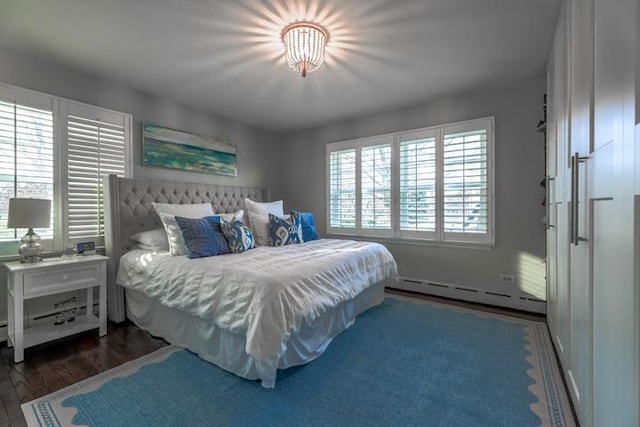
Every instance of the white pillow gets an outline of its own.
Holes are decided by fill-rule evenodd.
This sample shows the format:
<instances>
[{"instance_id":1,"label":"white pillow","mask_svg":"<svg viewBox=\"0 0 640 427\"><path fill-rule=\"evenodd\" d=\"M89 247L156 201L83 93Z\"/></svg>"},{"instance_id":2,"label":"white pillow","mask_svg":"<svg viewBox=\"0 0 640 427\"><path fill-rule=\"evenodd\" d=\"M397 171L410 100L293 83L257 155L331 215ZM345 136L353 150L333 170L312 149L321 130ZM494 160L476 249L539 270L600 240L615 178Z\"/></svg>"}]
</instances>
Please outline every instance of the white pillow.
<instances>
[{"instance_id":1,"label":"white pillow","mask_svg":"<svg viewBox=\"0 0 640 427\"><path fill-rule=\"evenodd\" d=\"M143 245L147 247L160 248L164 247L167 251L169 248L169 244L166 233L164 228L158 228L153 230L143 231L135 234L130 237L131 240L139 244Z\"/></svg>"},{"instance_id":2,"label":"white pillow","mask_svg":"<svg viewBox=\"0 0 640 427\"><path fill-rule=\"evenodd\" d=\"M283 216L283 202L282 200L264 203L255 202L247 198L244 200L251 229L254 235L257 245L269 246L270 244L269 217L269 213L278 216Z\"/></svg>"},{"instance_id":3,"label":"white pillow","mask_svg":"<svg viewBox=\"0 0 640 427\"><path fill-rule=\"evenodd\" d=\"M162 252L168 252L170 247L166 246L149 246L141 243L137 243L131 248L134 249L139 249L153 252L157 253Z\"/></svg>"},{"instance_id":4,"label":"white pillow","mask_svg":"<svg viewBox=\"0 0 640 427\"><path fill-rule=\"evenodd\" d=\"M187 218L200 218L215 215L211 203L193 204L176 204L156 203L152 203L162 222L167 236L171 255L186 255L187 251L183 237L174 217L179 216Z\"/></svg>"},{"instance_id":5,"label":"white pillow","mask_svg":"<svg viewBox=\"0 0 640 427\"><path fill-rule=\"evenodd\" d=\"M228 222L239 221L243 222L244 212L242 209L238 210L238 211L230 213L217 213L214 215L219 216L223 219Z\"/></svg>"}]
</instances>

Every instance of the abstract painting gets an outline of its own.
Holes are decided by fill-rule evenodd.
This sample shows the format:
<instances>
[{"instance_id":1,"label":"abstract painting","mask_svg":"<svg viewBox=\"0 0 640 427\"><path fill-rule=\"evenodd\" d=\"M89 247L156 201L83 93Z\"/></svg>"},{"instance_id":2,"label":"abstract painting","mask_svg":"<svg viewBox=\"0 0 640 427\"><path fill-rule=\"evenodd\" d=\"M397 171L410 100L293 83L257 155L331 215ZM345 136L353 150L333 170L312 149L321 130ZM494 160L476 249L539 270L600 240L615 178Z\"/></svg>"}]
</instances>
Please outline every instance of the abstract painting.
<instances>
[{"instance_id":1,"label":"abstract painting","mask_svg":"<svg viewBox=\"0 0 640 427\"><path fill-rule=\"evenodd\" d=\"M143 123L143 165L147 166L171 168L189 171L230 176L237 176L237 169L236 146L228 141L218 138L193 134L163 127L149 123Z\"/></svg>"}]
</instances>

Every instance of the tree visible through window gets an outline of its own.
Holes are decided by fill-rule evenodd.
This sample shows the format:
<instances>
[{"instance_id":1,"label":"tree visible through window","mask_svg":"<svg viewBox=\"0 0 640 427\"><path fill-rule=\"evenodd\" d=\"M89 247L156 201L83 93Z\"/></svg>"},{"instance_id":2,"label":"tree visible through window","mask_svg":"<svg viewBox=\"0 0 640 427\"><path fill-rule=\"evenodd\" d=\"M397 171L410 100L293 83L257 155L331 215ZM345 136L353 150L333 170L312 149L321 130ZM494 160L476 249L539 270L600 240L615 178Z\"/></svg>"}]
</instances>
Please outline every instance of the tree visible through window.
<instances>
[{"instance_id":1,"label":"tree visible through window","mask_svg":"<svg viewBox=\"0 0 640 427\"><path fill-rule=\"evenodd\" d=\"M327 145L328 177L328 219L327 228L329 233L449 242L493 244L492 206L493 184L492 168L493 118L459 123Z\"/></svg>"},{"instance_id":2,"label":"tree visible through window","mask_svg":"<svg viewBox=\"0 0 640 427\"><path fill-rule=\"evenodd\" d=\"M52 110L46 110L20 105L14 102L0 102L0 176L0 240L13 240L21 238L27 231L19 229L7 229L9 199L17 197L24 198L35 198L52 200L54 189L54 157L53 114ZM43 238L51 238L53 234L53 228L34 230Z\"/></svg>"},{"instance_id":3,"label":"tree visible through window","mask_svg":"<svg viewBox=\"0 0 640 427\"><path fill-rule=\"evenodd\" d=\"M93 240L98 247L103 243L104 220L101 179L104 175L112 173L128 177L130 157L130 115L100 108L22 89L0 84L0 183L0 256L16 254L18 242L27 230L7 229L8 199L16 197L49 199L52 203L52 215L50 228L34 230L41 238L46 251L61 250L65 244L83 240Z\"/></svg>"}]
</instances>

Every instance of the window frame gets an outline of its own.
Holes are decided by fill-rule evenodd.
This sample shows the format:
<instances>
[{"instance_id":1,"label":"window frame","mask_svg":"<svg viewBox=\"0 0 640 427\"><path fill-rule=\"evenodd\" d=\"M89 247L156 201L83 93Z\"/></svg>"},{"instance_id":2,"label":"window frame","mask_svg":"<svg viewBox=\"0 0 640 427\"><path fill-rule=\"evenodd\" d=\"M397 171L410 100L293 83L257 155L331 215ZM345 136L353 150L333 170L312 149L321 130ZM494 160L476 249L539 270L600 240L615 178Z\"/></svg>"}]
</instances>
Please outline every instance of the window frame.
<instances>
[{"instance_id":1,"label":"window frame","mask_svg":"<svg viewBox=\"0 0 640 427\"><path fill-rule=\"evenodd\" d=\"M53 190L52 209L53 223L53 238L43 238L41 242L44 248L45 254L60 252L66 244L92 240L96 243L96 247L101 247L104 238L95 235L92 239L69 239L68 232L68 217L67 213L68 196L67 192L68 180L67 148L68 134L68 122L69 110L74 108L91 112L94 117L110 117L114 115L122 117L125 124L126 139L124 151L125 159L125 176L131 177L133 161L132 136L132 115L35 91L6 84L0 82L0 100L11 102L21 105L40 108L44 105L49 105L53 114ZM0 241L0 260L16 258L21 236L17 236L17 240L10 240Z\"/></svg>"},{"instance_id":2,"label":"window frame","mask_svg":"<svg viewBox=\"0 0 640 427\"><path fill-rule=\"evenodd\" d=\"M495 138L495 120L493 116L470 120L350 140L326 144L326 231L329 236L346 236L356 238L373 238L377 240L418 244L481 247L491 247L495 245L494 211L495 207L495 160L494 156ZM486 129L486 160L487 200L486 204L487 216L487 228L486 233L445 232L444 195L444 144L446 134ZM400 211L401 195L400 183L401 163L400 148L402 143L416 138L426 138L435 137L435 177L435 231L415 230L401 230L401 215ZM362 148L380 144L383 141L391 141L391 230L366 230L361 227L362 204L361 171L361 154ZM347 149L356 149L356 226L352 228L331 226L331 153Z\"/></svg>"}]
</instances>

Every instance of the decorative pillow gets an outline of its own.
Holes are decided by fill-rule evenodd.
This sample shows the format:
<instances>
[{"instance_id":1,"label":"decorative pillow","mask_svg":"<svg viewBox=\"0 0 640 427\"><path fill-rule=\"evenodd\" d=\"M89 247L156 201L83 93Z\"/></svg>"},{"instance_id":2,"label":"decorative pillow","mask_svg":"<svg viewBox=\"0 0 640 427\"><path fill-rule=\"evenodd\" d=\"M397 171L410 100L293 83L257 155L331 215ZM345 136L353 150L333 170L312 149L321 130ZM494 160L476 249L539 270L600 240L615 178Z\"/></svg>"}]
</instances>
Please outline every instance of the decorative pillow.
<instances>
[{"instance_id":1,"label":"decorative pillow","mask_svg":"<svg viewBox=\"0 0 640 427\"><path fill-rule=\"evenodd\" d=\"M292 215L295 213L299 215L300 219L301 226L302 232L302 241L305 242L319 239L314 218L313 213L309 212L298 212L294 210L289 210Z\"/></svg>"},{"instance_id":2,"label":"decorative pillow","mask_svg":"<svg viewBox=\"0 0 640 427\"><path fill-rule=\"evenodd\" d=\"M230 250L235 253L240 253L255 247L254 237L250 229L240 221L229 222L222 219L220 225L222 232L227 240Z\"/></svg>"},{"instance_id":3,"label":"decorative pillow","mask_svg":"<svg viewBox=\"0 0 640 427\"><path fill-rule=\"evenodd\" d=\"M270 245L270 239L269 214L279 216L283 216L283 200L264 203L255 202L249 199L244 199L250 226L255 236L256 242L259 245Z\"/></svg>"},{"instance_id":4,"label":"decorative pillow","mask_svg":"<svg viewBox=\"0 0 640 427\"><path fill-rule=\"evenodd\" d=\"M176 215L186 218L201 218L214 215L213 209L211 203L195 204L177 204L155 203L154 201L153 206L160 218L163 224L168 240L171 255L184 255L188 253L180 230L175 220Z\"/></svg>"},{"instance_id":5,"label":"decorative pillow","mask_svg":"<svg viewBox=\"0 0 640 427\"><path fill-rule=\"evenodd\" d=\"M165 250L169 250L169 243L167 239L167 234L163 228L158 228L153 230L143 231L135 234L130 237L131 240L137 243L146 247L155 248L165 248Z\"/></svg>"},{"instance_id":6,"label":"decorative pillow","mask_svg":"<svg viewBox=\"0 0 640 427\"><path fill-rule=\"evenodd\" d=\"M216 216L212 216L199 219L194 219L175 216L175 220L181 231L188 253L188 258L192 259L230 253L230 249L226 239L221 230L220 225L220 218Z\"/></svg>"},{"instance_id":7,"label":"decorative pillow","mask_svg":"<svg viewBox=\"0 0 640 427\"><path fill-rule=\"evenodd\" d=\"M301 236L301 232L300 219L297 213L292 213L290 219L269 214L270 232L270 238L271 246L282 246L292 244L302 243Z\"/></svg>"}]
</instances>

